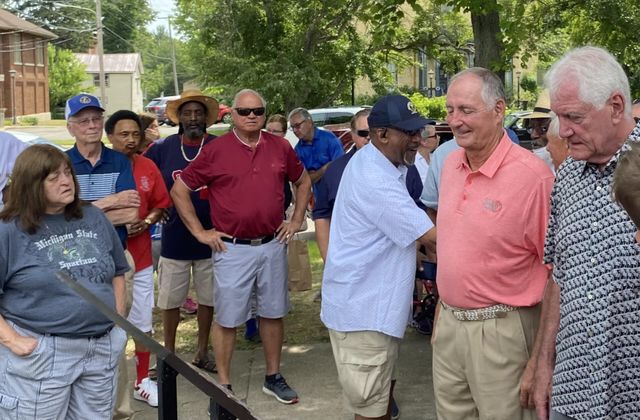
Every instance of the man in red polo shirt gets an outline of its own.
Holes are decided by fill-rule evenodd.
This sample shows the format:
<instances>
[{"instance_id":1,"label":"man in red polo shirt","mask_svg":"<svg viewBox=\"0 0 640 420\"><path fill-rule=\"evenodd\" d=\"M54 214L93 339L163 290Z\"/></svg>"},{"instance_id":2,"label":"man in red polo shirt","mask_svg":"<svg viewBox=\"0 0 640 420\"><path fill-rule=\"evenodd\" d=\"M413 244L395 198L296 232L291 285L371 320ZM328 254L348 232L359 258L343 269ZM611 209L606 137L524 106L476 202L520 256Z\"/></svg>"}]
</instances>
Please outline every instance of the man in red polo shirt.
<instances>
[{"instance_id":1,"label":"man in red polo shirt","mask_svg":"<svg viewBox=\"0 0 640 420\"><path fill-rule=\"evenodd\" d=\"M170 192L176 207L186 226L199 241L212 247L216 273L214 284L214 303L216 314L213 331L214 348L220 383L230 388L230 364L235 344L236 327L249 320L251 293L255 286L257 294L257 314L260 318L260 332L266 360L266 374L263 391L285 404L297 403L298 397L279 372L283 335L283 318L288 311L286 243L301 226L304 216L304 206L297 203L307 203L310 197L311 181L297 155L286 140L261 130L265 123L266 102L256 91L245 89L237 93L234 99L232 113L234 128L205 147L202 152L182 173ZM190 192L207 185L214 229L205 230L195 215L189 196ZM290 223L283 220L284 193L282 187L286 180L293 182L297 188L294 214Z\"/></svg>"}]
</instances>

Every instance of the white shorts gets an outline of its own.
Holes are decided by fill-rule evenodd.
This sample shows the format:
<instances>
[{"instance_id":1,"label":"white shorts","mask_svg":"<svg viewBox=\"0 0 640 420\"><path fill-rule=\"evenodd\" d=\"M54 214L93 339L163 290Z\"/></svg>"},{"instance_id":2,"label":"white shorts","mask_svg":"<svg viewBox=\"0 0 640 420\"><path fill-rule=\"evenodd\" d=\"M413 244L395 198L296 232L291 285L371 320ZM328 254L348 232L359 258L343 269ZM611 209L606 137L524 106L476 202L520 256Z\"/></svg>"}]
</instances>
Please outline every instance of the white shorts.
<instances>
[{"instance_id":1,"label":"white shorts","mask_svg":"<svg viewBox=\"0 0 640 420\"><path fill-rule=\"evenodd\" d=\"M133 294L130 312L127 319L135 326L142 331L146 333L151 332L152 328L152 312L154 304L154 288L153 265L142 270L135 272L133 278Z\"/></svg>"}]
</instances>

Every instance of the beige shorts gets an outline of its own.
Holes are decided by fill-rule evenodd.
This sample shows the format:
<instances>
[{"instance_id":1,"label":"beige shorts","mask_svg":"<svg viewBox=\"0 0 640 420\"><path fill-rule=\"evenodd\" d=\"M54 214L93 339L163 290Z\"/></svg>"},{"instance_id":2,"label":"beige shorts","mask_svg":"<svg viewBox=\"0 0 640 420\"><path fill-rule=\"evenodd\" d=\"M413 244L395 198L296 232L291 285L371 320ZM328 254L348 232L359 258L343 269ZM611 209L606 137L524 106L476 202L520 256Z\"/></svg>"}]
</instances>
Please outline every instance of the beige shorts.
<instances>
[{"instance_id":1,"label":"beige shorts","mask_svg":"<svg viewBox=\"0 0 640 420\"><path fill-rule=\"evenodd\" d=\"M158 269L158 280L159 288L157 305L161 310L174 309L180 307L186 298L188 294L190 279L193 278L193 282L196 293L198 303L207 306L213 306L213 266L211 258L196 260L178 260L160 257Z\"/></svg>"},{"instance_id":2,"label":"beige shorts","mask_svg":"<svg viewBox=\"0 0 640 420\"><path fill-rule=\"evenodd\" d=\"M340 332L329 329L330 337L335 361L347 408L354 413L366 417L381 417L387 413L391 385L398 356L400 339L382 333L371 331L347 332Z\"/></svg>"}]
</instances>

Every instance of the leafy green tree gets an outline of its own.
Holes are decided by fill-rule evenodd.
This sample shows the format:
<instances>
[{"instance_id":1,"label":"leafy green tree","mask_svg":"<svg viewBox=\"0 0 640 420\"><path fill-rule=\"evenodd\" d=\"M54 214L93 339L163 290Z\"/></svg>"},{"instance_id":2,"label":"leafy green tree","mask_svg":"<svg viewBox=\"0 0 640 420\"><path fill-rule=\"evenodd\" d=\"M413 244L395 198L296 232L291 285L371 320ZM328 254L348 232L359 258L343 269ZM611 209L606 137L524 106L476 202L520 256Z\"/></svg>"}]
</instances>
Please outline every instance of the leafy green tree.
<instances>
[{"instance_id":1,"label":"leafy green tree","mask_svg":"<svg viewBox=\"0 0 640 420\"><path fill-rule=\"evenodd\" d=\"M0 0L0 6L19 16L56 34L59 38L54 41L58 46L77 52L85 52L95 44L96 18L95 11L96 7L95 0ZM114 52L122 53L135 51L136 39L145 32L145 25L153 19L153 13L147 0L102 0L102 15L104 51L107 53Z\"/></svg>"},{"instance_id":2,"label":"leafy green tree","mask_svg":"<svg viewBox=\"0 0 640 420\"><path fill-rule=\"evenodd\" d=\"M53 113L57 107L64 107L66 100L70 97L83 91L92 90L92 88L83 88L82 83L90 78L85 71L85 65L79 62L72 51L56 47L49 44L48 49L49 79L49 91L50 109Z\"/></svg>"},{"instance_id":3,"label":"leafy green tree","mask_svg":"<svg viewBox=\"0 0 640 420\"><path fill-rule=\"evenodd\" d=\"M171 40L166 29L160 25L154 33L144 37L141 37L137 44L142 57L145 72L142 78L142 87L148 99L162 95L172 95L176 94L174 84L171 54ZM174 37L173 43L176 53L176 62L179 91L182 85L195 77L195 73L185 50L184 41Z\"/></svg>"},{"instance_id":4,"label":"leafy green tree","mask_svg":"<svg viewBox=\"0 0 640 420\"><path fill-rule=\"evenodd\" d=\"M221 90L225 99L241 88L249 87L259 89L269 100L270 112L287 110L297 106L318 106L349 102L352 85L356 79L366 75L378 90L388 89L390 74L386 67L387 63L409 65L414 63L416 49L421 48L441 59L451 68L460 67L464 62L464 45L470 40L464 29L464 21L448 16L440 20L440 14L436 13L437 24L433 23L434 17L415 1L393 0L366 0L356 1L334 0L277 0L257 2L246 0L178 0L178 13L177 24L187 39L187 48L198 79L202 85L215 90ZM410 22L414 27L404 29L403 22ZM431 30L423 29L426 24Z\"/></svg>"}]
</instances>

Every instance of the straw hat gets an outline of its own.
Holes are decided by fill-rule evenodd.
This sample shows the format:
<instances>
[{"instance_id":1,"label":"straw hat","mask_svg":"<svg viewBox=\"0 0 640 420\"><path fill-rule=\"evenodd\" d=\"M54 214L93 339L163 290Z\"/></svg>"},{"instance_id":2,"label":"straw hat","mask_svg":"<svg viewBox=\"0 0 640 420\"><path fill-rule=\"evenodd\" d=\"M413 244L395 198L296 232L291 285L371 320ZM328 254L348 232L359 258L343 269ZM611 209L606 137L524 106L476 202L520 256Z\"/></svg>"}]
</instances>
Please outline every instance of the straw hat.
<instances>
[{"instance_id":1,"label":"straw hat","mask_svg":"<svg viewBox=\"0 0 640 420\"><path fill-rule=\"evenodd\" d=\"M218 102L212 97L204 95L199 89L189 89L182 92L179 99L168 101L165 112L169 119L177 125L179 122L179 118L178 111L181 105L187 102L198 102L204 105L207 111L206 120L207 127L213 124L217 121L217 119L219 108Z\"/></svg>"},{"instance_id":2,"label":"straw hat","mask_svg":"<svg viewBox=\"0 0 640 420\"><path fill-rule=\"evenodd\" d=\"M539 95L532 113L521 118L525 119L534 119L551 118L550 102L549 93L547 89L543 89Z\"/></svg>"}]
</instances>

